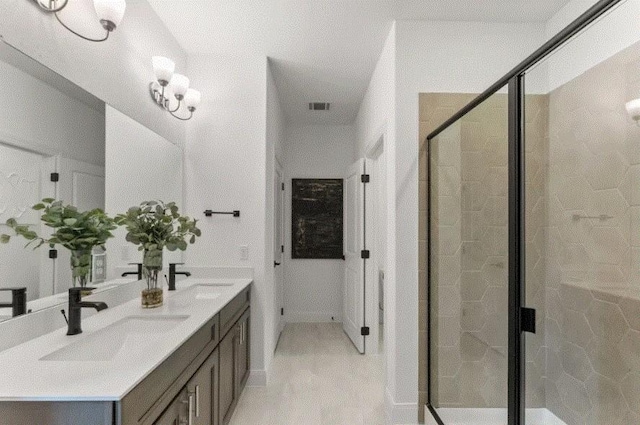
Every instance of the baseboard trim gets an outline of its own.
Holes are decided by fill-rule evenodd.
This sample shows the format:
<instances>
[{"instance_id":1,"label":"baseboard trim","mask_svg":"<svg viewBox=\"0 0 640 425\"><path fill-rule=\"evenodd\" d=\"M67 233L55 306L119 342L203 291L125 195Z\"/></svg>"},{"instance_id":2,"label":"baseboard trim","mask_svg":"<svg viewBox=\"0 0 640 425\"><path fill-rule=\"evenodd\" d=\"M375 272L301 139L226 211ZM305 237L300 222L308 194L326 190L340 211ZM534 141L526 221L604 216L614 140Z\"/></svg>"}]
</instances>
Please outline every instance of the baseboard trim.
<instances>
[{"instance_id":1,"label":"baseboard trim","mask_svg":"<svg viewBox=\"0 0 640 425\"><path fill-rule=\"evenodd\" d=\"M266 370L251 370L248 380L246 385L250 387L263 387L267 386L268 377Z\"/></svg>"},{"instance_id":2,"label":"baseboard trim","mask_svg":"<svg viewBox=\"0 0 640 425\"><path fill-rule=\"evenodd\" d=\"M418 403L396 403L391 394L389 388L385 388L385 416L387 425L414 425L418 424Z\"/></svg>"},{"instance_id":3,"label":"baseboard trim","mask_svg":"<svg viewBox=\"0 0 640 425\"><path fill-rule=\"evenodd\" d=\"M329 323L334 322L341 323L341 316L335 313L325 312L289 312L285 314L285 321L288 323ZM331 319L333 316L333 320Z\"/></svg>"}]
</instances>

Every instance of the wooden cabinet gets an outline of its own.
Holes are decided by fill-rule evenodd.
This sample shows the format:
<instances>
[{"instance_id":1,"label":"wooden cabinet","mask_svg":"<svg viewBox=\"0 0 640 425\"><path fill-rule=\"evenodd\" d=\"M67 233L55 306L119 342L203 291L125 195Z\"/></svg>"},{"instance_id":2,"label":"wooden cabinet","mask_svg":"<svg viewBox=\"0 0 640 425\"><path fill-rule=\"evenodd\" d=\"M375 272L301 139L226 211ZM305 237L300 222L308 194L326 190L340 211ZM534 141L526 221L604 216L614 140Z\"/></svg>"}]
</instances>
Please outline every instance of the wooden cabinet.
<instances>
[{"instance_id":1,"label":"wooden cabinet","mask_svg":"<svg viewBox=\"0 0 640 425\"><path fill-rule=\"evenodd\" d=\"M187 414L187 409L188 397L186 389L181 391L153 425L182 425L187 424L188 419Z\"/></svg>"},{"instance_id":2,"label":"wooden cabinet","mask_svg":"<svg viewBox=\"0 0 640 425\"><path fill-rule=\"evenodd\" d=\"M238 388L237 389L237 394L240 394L244 388L248 379L250 370L250 351L249 342L250 338L249 333L250 325L250 310L246 310L245 312L238 322L238 331L239 335L238 340L238 345L236 365L236 372Z\"/></svg>"},{"instance_id":3,"label":"wooden cabinet","mask_svg":"<svg viewBox=\"0 0 640 425\"><path fill-rule=\"evenodd\" d=\"M190 415L188 423L192 425L218 425L219 412L218 403L219 399L218 395L219 369L219 351L217 348L187 384L186 389L188 397L188 406Z\"/></svg>"},{"instance_id":4,"label":"wooden cabinet","mask_svg":"<svg viewBox=\"0 0 640 425\"><path fill-rule=\"evenodd\" d=\"M86 425L224 425L228 424L250 373L249 344L250 306L250 288L246 287L216 314L192 334L159 365L153 369L119 401L0 402L0 424L24 425L41 424L45 416L47 425L81 424Z\"/></svg>"},{"instance_id":5,"label":"wooden cabinet","mask_svg":"<svg viewBox=\"0 0 640 425\"><path fill-rule=\"evenodd\" d=\"M250 370L249 339L249 331L250 309L246 309L234 325L222 340L219 347L220 353L220 424L225 425L229 423L240 396L246 384Z\"/></svg>"},{"instance_id":6,"label":"wooden cabinet","mask_svg":"<svg viewBox=\"0 0 640 425\"><path fill-rule=\"evenodd\" d=\"M233 327L221 341L219 346L220 356L219 396L220 422L224 425L228 424L233 412L234 402L237 398L236 393L236 364L235 360L237 355L237 351L239 334Z\"/></svg>"}]
</instances>

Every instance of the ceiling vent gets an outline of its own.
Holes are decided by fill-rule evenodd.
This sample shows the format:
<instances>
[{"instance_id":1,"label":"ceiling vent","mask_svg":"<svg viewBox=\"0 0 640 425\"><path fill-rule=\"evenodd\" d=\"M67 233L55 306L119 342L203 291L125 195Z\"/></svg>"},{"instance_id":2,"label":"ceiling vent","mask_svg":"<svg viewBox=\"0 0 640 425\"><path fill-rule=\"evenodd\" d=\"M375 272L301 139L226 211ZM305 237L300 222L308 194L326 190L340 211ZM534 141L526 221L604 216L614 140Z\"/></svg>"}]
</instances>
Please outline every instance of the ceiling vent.
<instances>
[{"instance_id":1,"label":"ceiling vent","mask_svg":"<svg viewBox=\"0 0 640 425\"><path fill-rule=\"evenodd\" d=\"M309 103L309 110L316 111L329 111L330 107L330 103L320 102L312 102L314 103Z\"/></svg>"}]
</instances>

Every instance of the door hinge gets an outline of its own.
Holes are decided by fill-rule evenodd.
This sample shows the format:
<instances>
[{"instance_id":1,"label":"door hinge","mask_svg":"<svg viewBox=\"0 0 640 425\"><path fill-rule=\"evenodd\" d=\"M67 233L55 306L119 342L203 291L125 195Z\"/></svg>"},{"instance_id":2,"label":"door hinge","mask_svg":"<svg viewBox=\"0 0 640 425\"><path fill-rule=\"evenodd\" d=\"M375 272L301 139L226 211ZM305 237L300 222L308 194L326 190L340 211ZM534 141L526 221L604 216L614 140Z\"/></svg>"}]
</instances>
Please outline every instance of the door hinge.
<instances>
[{"instance_id":1,"label":"door hinge","mask_svg":"<svg viewBox=\"0 0 640 425\"><path fill-rule=\"evenodd\" d=\"M53 249L49 250L49 258L52 259L57 259L58 257L58 251L56 249Z\"/></svg>"},{"instance_id":2,"label":"door hinge","mask_svg":"<svg viewBox=\"0 0 640 425\"><path fill-rule=\"evenodd\" d=\"M521 331L527 332L535 334L536 332L536 309L523 307L521 310Z\"/></svg>"},{"instance_id":3,"label":"door hinge","mask_svg":"<svg viewBox=\"0 0 640 425\"><path fill-rule=\"evenodd\" d=\"M283 309L282 307L280 312L282 317L284 314L284 308Z\"/></svg>"},{"instance_id":4,"label":"door hinge","mask_svg":"<svg viewBox=\"0 0 640 425\"><path fill-rule=\"evenodd\" d=\"M361 253L361 258L364 259L369 259L370 257L370 251L368 250L362 250Z\"/></svg>"},{"instance_id":5,"label":"door hinge","mask_svg":"<svg viewBox=\"0 0 640 425\"><path fill-rule=\"evenodd\" d=\"M284 245L281 245L281 253L284 253L285 252L285 248Z\"/></svg>"},{"instance_id":6,"label":"door hinge","mask_svg":"<svg viewBox=\"0 0 640 425\"><path fill-rule=\"evenodd\" d=\"M50 181L53 182L58 182L59 180L59 173L55 172L54 172L50 174Z\"/></svg>"},{"instance_id":7,"label":"door hinge","mask_svg":"<svg viewBox=\"0 0 640 425\"><path fill-rule=\"evenodd\" d=\"M368 174L362 174L361 177L361 182L364 183L369 183L370 181L370 175Z\"/></svg>"},{"instance_id":8,"label":"door hinge","mask_svg":"<svg viewBox=\"0 0 640 425\"><path fill-rule=\"evenodd\" d=\"M283 190L284 192L285 188L285 183L281 183L281 190Z\"/></svg>"},{"instance_id":9,"label":"door hinge","mask_svg":"<svg viewBox=\"0 0 640 425\"><path fill-rule=\"evenodd\" d=\"M368 336L370 335L370 331L369 327L364 326L366 327L361 327L361 335L364 336Z\"/></svg>"}]
</instances>

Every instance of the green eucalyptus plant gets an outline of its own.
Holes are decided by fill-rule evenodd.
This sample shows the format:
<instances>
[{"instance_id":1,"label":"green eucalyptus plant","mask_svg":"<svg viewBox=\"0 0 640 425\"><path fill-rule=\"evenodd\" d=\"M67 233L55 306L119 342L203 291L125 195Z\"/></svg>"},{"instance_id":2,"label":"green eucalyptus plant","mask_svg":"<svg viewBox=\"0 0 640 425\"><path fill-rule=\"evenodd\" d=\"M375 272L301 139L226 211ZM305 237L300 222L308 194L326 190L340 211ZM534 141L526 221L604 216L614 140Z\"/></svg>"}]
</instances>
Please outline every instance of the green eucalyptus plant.
<instances>
[{"instance_id":1,"label":"green eucalyptus plant","mask_svg":"<svg viewBox=\"0 0 640 425\"><path fill-rule=\"evenodd\" d=\"M71 264L74 287L79 280L80 286L86 286L91 267L91 254L94 247L104 247L106 241L113 236L112 231L116 229L115 221L109 217L100 209L94 209L89 211L81 212L75 207L71 205L63 205L63 201L57 201L52 198L46 198L31 208L37 211L42 211L41 220L45 225L54 229L52 236L45 238L40 236L26 225L19 224L15 218L8 219L6 225L13 229L16 235L21 236L28 240L26 247L33 245L34 250L46 244L53 249L57 244L71 251ZM0 237L0 243L9 243L11 235L3 234Z\"/></svg>"},{"instance_id":2,"label":"green eucalyptus plant","mask_svg":"<svg viewBox=\"0 0 640 425\"><path fill-rule=\"evenodd\" d=\"M161 201L146 201L135 207L130 208L126 213L117 215L115 219L116 224L124 226L127 232L126 240L138 246L138 250L144 252L143 263L143 269L147 282L147 289L157 288L158 274L162 267L162 253L164 248L170 251L180 250L185 251L189 244L194 244L197 237L201 236L201 231L197 226L197 220L181 215L175 202L165 203Z\"/></svg>"}]
</instances>

